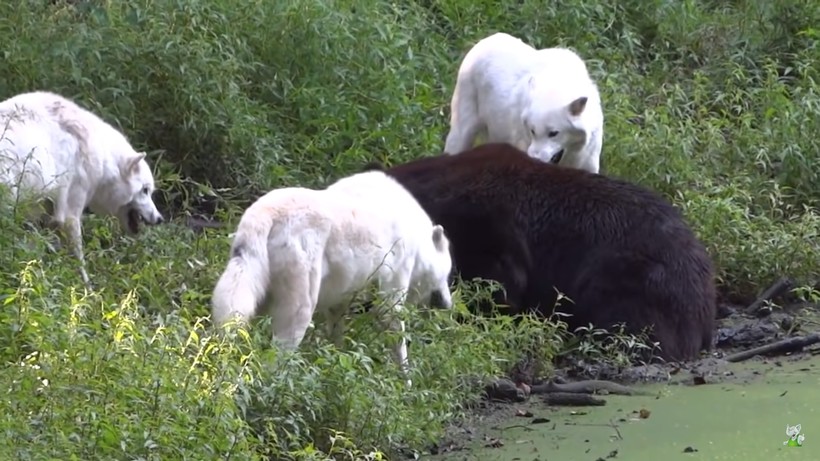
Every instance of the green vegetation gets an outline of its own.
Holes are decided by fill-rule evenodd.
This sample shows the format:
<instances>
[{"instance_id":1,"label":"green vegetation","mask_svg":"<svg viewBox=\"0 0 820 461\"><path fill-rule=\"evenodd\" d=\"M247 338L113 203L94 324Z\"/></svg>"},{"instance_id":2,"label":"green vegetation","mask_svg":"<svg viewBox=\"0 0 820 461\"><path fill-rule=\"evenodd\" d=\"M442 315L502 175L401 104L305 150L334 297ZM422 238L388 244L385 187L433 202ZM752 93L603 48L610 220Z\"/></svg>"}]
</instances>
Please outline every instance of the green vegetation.
<instances>
[{"instance_id":1,"label":"green vegetation","mask_svg":"<svg viewBox=\"0 0 820 461\"><path fill-rule=\"evenodd\" d=\"M121 236L113 221L91 216L84 223L88 269L97 290L84 295L72 256L46 251L53 234L26 232L12 204L5 205L0 220L0 300L0 386L6 390L0 402L0 459L68 459L362 459L368 453L423 449L475 394L479 381L533 350L546 359L558 353L560 328L500 319L458 323L451 312L407 313L414 387L408 392L388 356L387 338L374 332L367 315L355 317L344 352L335 350L319 335L311 335L297 355L271 350L264 326L215 337L207 320L210 291L227 258L231 229L246 202L269 188L288 185L320 186L373 160L395 163L440 151L446 131L449 100L461 56L476 39L502 29L538 46L569 45L587 58L605 103L606 125L603 164L605 172L655 188L680 205L717 260L723 292L741 300L785 273L811 285L820 263L818 240L820 89L820 3L810 0L780 2L684 0L562 2L465 0L376 1L372 0L226 1L140 0L113 2L57 0L53 2L6 2L0 22L3 64L0 68L0 97L43 88L74 98L123 130L138 148L147 150L163 190L156 198L178 218L200 209L216 215L228 227L195 234L180 221L150 230L135 241ZM465 286L458 292L458 311L479 291Z\"/></svg>"}]
</instances>

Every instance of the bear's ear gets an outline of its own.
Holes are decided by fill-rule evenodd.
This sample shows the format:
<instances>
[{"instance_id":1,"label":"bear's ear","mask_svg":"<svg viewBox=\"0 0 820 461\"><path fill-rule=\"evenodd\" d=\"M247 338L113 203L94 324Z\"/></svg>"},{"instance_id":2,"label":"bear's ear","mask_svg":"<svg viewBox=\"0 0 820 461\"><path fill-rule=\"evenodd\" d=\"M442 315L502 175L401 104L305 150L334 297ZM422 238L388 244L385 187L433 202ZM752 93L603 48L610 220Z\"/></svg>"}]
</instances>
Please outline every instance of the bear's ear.
<instances>
[{"instance_id":1,"label":"bear's ear","mask_svg":"<svg viewBox=\"0 0 820 461\"><path fill-rule=\"evenodd\" d=\"M364 166L361 171L362 172L376 171L380 171L384 172L386 169L384 165L380 162L376 161L371 161Z\"/></svg>"},{"instance_id":2,"label":"bear's ear","mask_svg":"<svg viewBox=\"0 0 820 461\"><path fill-rule=\"evenodd\" d=\"M433 230L432 237L434 245L437 250L442 252L446 250L446 238L444 234L444 230L442 226L437 224L433 226Z\"/></svg>"},{"instance_id":3,"label":"bear's ear","mask_svg":"<svg viewBox=\"0 0 820 461\"><path fill-rule=\"evenodd\" d=\"M582 113L586 106L588 99L586 96L582 96L571 102L568 107L570 115L574 117L578 116Z\"/></svg>"}]
</instances>

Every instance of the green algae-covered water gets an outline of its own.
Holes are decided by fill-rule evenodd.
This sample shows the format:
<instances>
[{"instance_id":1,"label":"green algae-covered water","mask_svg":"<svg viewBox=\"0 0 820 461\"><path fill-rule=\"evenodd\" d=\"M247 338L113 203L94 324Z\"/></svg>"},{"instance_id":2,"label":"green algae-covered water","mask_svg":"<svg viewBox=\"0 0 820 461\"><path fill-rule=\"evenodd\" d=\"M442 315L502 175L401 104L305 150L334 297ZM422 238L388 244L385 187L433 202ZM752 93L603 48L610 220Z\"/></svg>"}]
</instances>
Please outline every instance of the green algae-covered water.
<instances>
[{"instance_id":1,"label":"green algae-covered water","mask_svg":"<svg viewBox=\"0 0 820 461\"><path fill-rule=\"evenodd\" d=\"M543 404L538 396L509 409L510 418L495 419L490 427L477 427L476 432L501 441L503 446L490 448L485 436L466 444L464 450L422 458L431 460L530 461L572 461L623 460L633 461L718 460L803 460L820 461L820 356L809 359L783 363L781 367L772 363L735 364L728 367L739 376L759 371L760 377L746 383L726 383L695 386L671 385L651 385L643 388L658 392L659 396L604 396L608 403L603 407L550 408ZM805 438L801 447L786 446L786 426L800 425ZM548 418L549 422L531 425L532 418L513 417L516 409L528 409L535 418ZM637 414L642 408L649 411L649 417L643 420ZM618 430L608 426L612 422Z\"/></svg>"}]
</instances>

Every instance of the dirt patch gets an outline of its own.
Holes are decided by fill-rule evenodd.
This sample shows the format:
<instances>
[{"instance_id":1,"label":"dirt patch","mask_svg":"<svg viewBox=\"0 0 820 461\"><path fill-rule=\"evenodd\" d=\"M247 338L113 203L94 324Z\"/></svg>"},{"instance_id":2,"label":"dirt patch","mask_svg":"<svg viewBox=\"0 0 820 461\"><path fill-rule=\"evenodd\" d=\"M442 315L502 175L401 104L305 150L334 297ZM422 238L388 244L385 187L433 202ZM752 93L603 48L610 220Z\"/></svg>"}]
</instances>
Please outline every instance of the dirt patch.
<instances>
[{"instance_id":1,"label":"dirt patch","mask_svg":"<svg viewBox=\"0 0 820 461\"><path fill-rule=\"evenodd\" d=\"M734 354L789 338L807 335L820 330L820 309L815 305L794 303L781 310L761 309L731 305L721 304L714 349L709 355L695 361L684 363L661 363L619 368L605 364L588 364L578 361L567 367L556 370L550 378L554 383L569 383L580 380L605 380L634 387L655 383L670 385L694 386L706 384L748 384L765 376L769 371L820 353L820 345L813 345L797 351L770 357L755 356L740 363L731 363L725 359ZM464 459L474 459L469 453L472 447L498 448L508 442L498 434L509 426L510 417L521 417L521 429L536 424L552 424L549 413L534 415L526 409L536 396L532 391L537 382L522 382L520 375L513 379L503 379L488 388L488 395L498 400L486 399L470 410L467 416L452 424L441 441L425 450L427 455L440 455L450 453L461 459L460 452L464 452ZM554 408L546 396L537 396L547 404L547 412ZM605 391L593 398L606 397L610 392ZM634 418L643 418L643 414L636 414Z\"/></svg>"}]
</instances>

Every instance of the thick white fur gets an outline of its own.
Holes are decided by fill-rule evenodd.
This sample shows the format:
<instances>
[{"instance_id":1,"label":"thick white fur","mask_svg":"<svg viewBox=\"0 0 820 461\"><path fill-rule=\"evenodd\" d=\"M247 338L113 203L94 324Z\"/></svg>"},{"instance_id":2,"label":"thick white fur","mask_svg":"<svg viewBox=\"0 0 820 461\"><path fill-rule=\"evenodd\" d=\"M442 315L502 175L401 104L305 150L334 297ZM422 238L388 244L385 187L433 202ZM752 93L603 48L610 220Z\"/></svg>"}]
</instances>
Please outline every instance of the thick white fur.
<instances>
[{"instance_id":1,"label":"thick white fur","mask_svg":"<svg viewBox=\"0 0 820 461\"><path fill-rule=\"evenodd\" d=\"M286 348L294 349L300 344L315 314L325 317L327 332L337 346L342 346L344 329L343 319L352 296L373 287L399 311L405 302L413 304L429 304L434 292L438 292L438 307L450 308L452 303L448 280L452 265L448 240L442 227L434 224L412 195L394 179L379 171L369 171L341 179L322 191L296 187L273 190L260 198L245 211L233 239L230 259L213 292L212 309L214 323L219 327L236 316L244 323L257 314L271 316L273 337ZM395 360L406 370L407 348L403 337L394 350ZM404 322L392 319L386 327L404 332Z\"/></svg>"},{"instance_id":2,"label":"thick white fur","mask_svg":"<svg viewBox=\"0 0 820 461\"><path fill-rule=\"evenodd\" d=\"M89 207L95 214L116 215L125 230L129 232L128 215L130 210L136 211L142 220L150 224L159 224L163 219L151 198L155 188L154 179L143 152L136 152L123 134L97 116L64 97L44 90L17 95L0 103L0 181L9 187L14 197L36 199L49 198L53 203L52 225L61 229L81 264L80 270L84 283L90 287L90 281L86 271L82 244L81 219L85 207Z\"/></svg>"},{"instance_id":3,"label":"thick white fur","mask_svg":"<svg viewBox=\"0 0 820 461\"><path fill-rule=\"evenodd\" d=\"M519 39L504 33L496 33L477 42L466 55L460 66L451 105L450 130L446 139L445 153L457 154L473 147L479 134L489 142L504 142L512 144L541 160L599 173L604 121L599 91L589 75L584 61L573 51L563 48L550 48L537 50Z\"/></svg>"}]
</instances>

